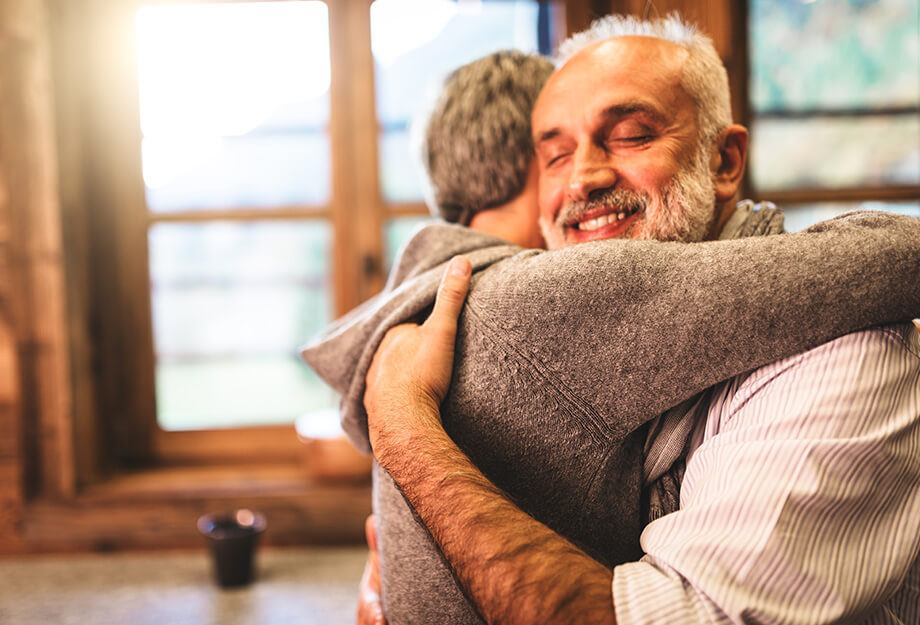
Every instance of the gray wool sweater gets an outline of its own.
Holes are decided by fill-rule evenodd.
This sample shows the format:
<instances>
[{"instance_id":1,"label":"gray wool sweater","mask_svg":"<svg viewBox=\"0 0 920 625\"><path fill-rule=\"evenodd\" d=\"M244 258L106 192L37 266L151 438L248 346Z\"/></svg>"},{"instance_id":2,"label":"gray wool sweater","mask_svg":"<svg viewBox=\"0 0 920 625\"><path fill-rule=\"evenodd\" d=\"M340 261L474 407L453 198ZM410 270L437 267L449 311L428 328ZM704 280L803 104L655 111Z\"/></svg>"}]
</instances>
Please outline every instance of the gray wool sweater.
<instances>
[{"instance_id":1,"label":"gray wool sweater","mask_svg":"<svg viewBox=\"0 0 920 625\"><path fill-rule=\"evenodd\" d=\"M422 320L430 309L446 262L460 252L470 257L474 270L472 287L459 323L452 386L442 408L443 427L480 469L527 512L610 566L639 557L644 425L658 414L720 381L866 326L908 319L920 311L920 220L872 212L850 214L815 226L801 233L694 244L610 240L583 244L556 251L521 250L501 240L457 226L438 224L421 229L404 248L383 292L338 321L301 352L307 363L342 396L342 425L356 447L369 452L363 397L366 371L386 330L402 322ZM385 614L390 625L482 623L472 604L467 601L431 537L388 475L375 465L374 505L377 518Z\"/></svg>"}]
</instances>

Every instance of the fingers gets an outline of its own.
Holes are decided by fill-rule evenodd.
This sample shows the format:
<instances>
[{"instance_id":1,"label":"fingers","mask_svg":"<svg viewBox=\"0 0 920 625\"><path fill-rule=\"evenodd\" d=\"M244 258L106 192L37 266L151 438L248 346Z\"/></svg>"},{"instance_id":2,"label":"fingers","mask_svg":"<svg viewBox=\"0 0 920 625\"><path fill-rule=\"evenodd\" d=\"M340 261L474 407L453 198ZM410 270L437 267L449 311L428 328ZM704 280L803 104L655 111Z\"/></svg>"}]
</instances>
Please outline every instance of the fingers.
<instances>
[{"instance_id":1,"label":"fingers","mask_svg":"<svg viewBox=\"0 0 920 625\"><path fill-rule=\"evenodd\" d=\"M357 617L357 625L385 625L386 623L383 613L380 595L379 560L377 549L376 527L374 515L369 515L366 520L365 527L366 538L370 551L361 582L359 593Z\"/></svg>"},{"instance_id":2,"label":"fingers","mask_svg":"<svg viewBox=\"0 0 920 625\"><path fill-rule=\"evenodd\" d=\"M429 317L423 325L427 327L451 332L451 340L456 328L456 323L462 308L469 289L472 269L470 262L465 256L456 256L450 262L439 287L434 309Z\"/></svg>"},{"instance_id":3,"label":"fingers","mask_svg":"<svg viewBox=\"0 0 920 625\"><path fill-rule=\"evenodd\" d=\"M379 557L376 533L376 524L374 515L369 515L365 523L366 536L369 549L368 566L366 573L368 574L368 587L376 593L380 593L379 568Z\"/></svg>"},{"instance_id":4,"label":"fingers","mask_svg":"<svg viewBox=\"0 0 920 625\"><path fill-rule=\"evenodd\" d=\"M377 567L369 557L359 588L356 621L357 625L387 625L383 611L380 590L379 580L376 576Z\"/></svg>"},{"instance_id":5,"label":"fingers","mask_svg":"<svg viewBox=\"0 0 920 625\"><path fill-rule=\"evenodd\" d=\"M367 543L371 552L376 553L377 551L376 528L375 518L373 514L367 517L365 524L365 530Z\"/></svg>"}]
</instances>

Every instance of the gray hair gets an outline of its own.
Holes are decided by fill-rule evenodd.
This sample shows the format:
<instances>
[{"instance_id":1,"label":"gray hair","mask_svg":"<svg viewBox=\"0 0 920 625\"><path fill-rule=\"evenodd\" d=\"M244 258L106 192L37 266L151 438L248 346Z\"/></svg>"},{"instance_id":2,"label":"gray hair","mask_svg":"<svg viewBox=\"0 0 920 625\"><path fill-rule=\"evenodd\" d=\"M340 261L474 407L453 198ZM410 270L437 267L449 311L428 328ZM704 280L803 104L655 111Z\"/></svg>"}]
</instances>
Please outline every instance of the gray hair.
<instances>
[{"instance_id":1,"label":"gray hair","mask_svg":"<svg viewBox=\"0 0 920 625\"><path fill-rule=\"evenodd\" d=\"M681 84L696 105L700 142L708 146L720 132L732 123L730 95L727 72L710 38L699 31L697 27L685 21L676 13L672 13L663 18L645 20L626 15L609 15L594 21L588 29L572 36L560 45L557 56L557 62L560 66L579 51L590 45L606 39L628 36L647 36L671 42L681 46L689 52L689 57L683 68Z\"/></svg>"},{"instance_id":2,"label":"gray hair","mask_svg":"<svg viewBox=\"0 0 920 625\"><path fill-rule=\"evenodd\" d=\"M445 79L442 92L428 120L425 130L423 160L431 188L429 203L432 212L448 221L468 225L475 213L506 203L519 195L525 185L533 152L530 119L533 107L540 90L555 67L547 58L511 50L491 54L457 69Z\"/></svg>"}]
</instances>

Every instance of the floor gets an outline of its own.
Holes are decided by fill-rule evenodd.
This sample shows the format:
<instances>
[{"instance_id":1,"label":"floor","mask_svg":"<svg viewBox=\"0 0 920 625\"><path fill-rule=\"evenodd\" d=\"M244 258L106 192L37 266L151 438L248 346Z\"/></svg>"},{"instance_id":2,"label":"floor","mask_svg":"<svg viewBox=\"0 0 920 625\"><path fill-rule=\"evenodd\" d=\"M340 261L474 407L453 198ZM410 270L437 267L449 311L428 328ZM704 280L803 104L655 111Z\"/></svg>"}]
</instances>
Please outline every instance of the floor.
<instances>
[{"instance_id":1,"label":"floor","mask_svg":"<svg viewBox=\"0 0 920 625\"><path fill-rule=\"evenodd\" d=\"M205 552L63 556L39 556L23 558L0 558L0 625L303 625L350 625L354 623L356 593L366 554L366 548L264 549L258 556L258 579L245 589L222 590L213 582L208 556Z\"/></svg>"}]
</instances>

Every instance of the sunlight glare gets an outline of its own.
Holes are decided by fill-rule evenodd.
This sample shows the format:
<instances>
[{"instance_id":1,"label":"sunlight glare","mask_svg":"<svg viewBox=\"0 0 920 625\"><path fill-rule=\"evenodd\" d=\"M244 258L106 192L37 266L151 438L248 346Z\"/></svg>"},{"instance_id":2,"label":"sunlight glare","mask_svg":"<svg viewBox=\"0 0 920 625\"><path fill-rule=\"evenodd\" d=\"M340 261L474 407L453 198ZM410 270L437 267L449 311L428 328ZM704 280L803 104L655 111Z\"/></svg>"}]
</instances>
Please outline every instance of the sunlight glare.
<instances>
[{"instance_id":1,"label":"sunlight glare","mask_svg":"<svg viewBox=\"0 0 920 625\"><path fill-rule=\"evenodd\" d=\"M386 67L390 66L401 56L423 46L436 38L458 13L457 3L446 0L375 0L371 6L372 40L372 50L376 61ZM465 10L470 10L475 5L468 5Z\"/></svg>"},{"instance_id":2,"label":"sunlight glare","mask_svg":"<svg viewBox=\"0 0 920 625\"><path fill-rule=\"evenodd\" d=\"M137 10L136 18L141 125L144 138L144 178L149 187L165 184L182 169L182 162L207 156L209 140L243 135L265 123L282 106L306 102L326 95L330 84L328 13L323 1L146 6Z\"/></svg>"}]
</instances>

